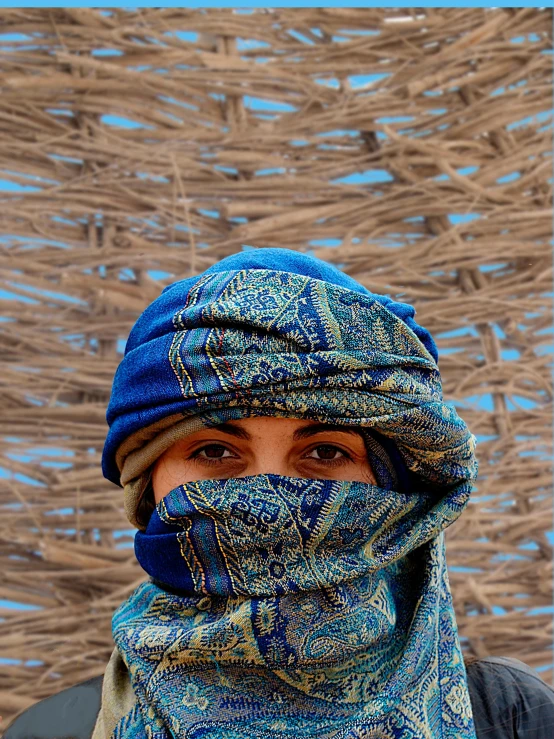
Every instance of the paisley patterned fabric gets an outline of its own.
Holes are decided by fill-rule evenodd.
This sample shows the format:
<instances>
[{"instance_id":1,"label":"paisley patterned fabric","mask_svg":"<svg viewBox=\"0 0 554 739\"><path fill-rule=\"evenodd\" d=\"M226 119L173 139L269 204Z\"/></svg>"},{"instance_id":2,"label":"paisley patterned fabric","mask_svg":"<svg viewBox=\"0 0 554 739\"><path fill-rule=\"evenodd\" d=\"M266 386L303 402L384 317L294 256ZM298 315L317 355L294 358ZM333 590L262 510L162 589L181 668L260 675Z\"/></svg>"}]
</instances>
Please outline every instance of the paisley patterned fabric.
<instances>
[{"instance_id":1,"label":"paisley patterned fabric","mask_svg":"<svg viewBox=\"0 0 554 739\"><path fill-rule=\"evenodd\" d=\"M172 316L170 331L167 327L167 307L178 300L169 289L158 310L155 301L139 319L141 344L137 346L134 327L128 341L129 348L115 375L107 416L110 428L103 455L105 475L115 480L115 445L139 425L178 412L184 416L202 415L206 422L215 424L251 415L285 416L376 428L381 435L393 439L411 471L440 486L475 477L474 438L453 407L443 403L440 374L434 358L407 324L377 300L378 296L366 295L326 282L287 272L258 269L205 274L180 297L181 305Z\"/></svg>"},{"instance_id":2,"label":"paisley patterned fabric","mask_svg":"<svg viewBox=\"0 0 554 739\"><path fill-rule=\"evenodd\" d=\"M325 317L326 307L319 304L315 291L326 291L336 286L343 289L344 299L366 298L360 304L362 311L373 305L382 307L381 318L387 324L393 320L402 332L402 326L408 328L411 341L417 339L434 361L438 359L437 349L429 332L414 320L414 307L371 292L332 266L312 257L285 249L262 249L233 254L209 268L202 276L190 278L166 286L159 297L139 316L128 337L123 358L116 372L106 416L109 428L102 456L102 469L106 478L120 486L121 461L118 456L134 433L154 427L177 413L183 419L198 417L193 398L185 398L179 374L169 360L170 350L180 338L179 333L182 329L176 319L185 305L200 305L211 298L205 288L211 287L215 296L219 298L218 289L225 290L228 280L232 280L231 289L236 289L245 273L254 278L253 289L263 288L260 298L268 309L279 304L282 290L291 296L290 288L302 278L307 284L308 304L299 301L297 318L299 335L305 331L304 326L325 324L330 318L334 325L335 308L339 309L341 318L348 320L357 310L354 304L350 311L340 310L340 306L329 305L333 315ZM213 322L209 323L209 307L204 315L186 313L185 318L200 318L200 322L186 325L188 329L194 329L201 342L199 328L214 328ZM245 295L250 287L248 282L242 284L241 305L253 299L253 293ZM295 304L291 303L283 318L294 321ZM357 328L359 318L351 327L348 323L339 329L346 335ZM314 346L325 342L326 333L324 329L322 336L309 338L310 345L315 338ZM280 275L280 283L274 278L264 285L265 274ZM188 363L195 361L193 356L176 359ZM364 351L363 338L368 332L364 330L358 346ZM305 354L305 341L297 350ZM246 322L241 329L249 330Z\"/></svg>"},{"instance_id":3,"label":"paisley patterned fabric","mask_svg":"<svg viewBox=\"0 0 554 739\"><path fill-rule=\"evenodd\" d=\"M453 613L445 559L442 527L459 516L467 498L467 488L442 497L423 492L407 496L360 482L317 481L262 474L242 479L200 481L181 485L160 501L145 533L136 535L162 549L172 537L180 551L181 593L175 594L155 582L143 583L113 616L114 641L126 664L130 664L130 679L142 709L135 729L128 730L124 719L114 737L271 737L282 739L337 737L473 737L472 715ZM172 585L172 566L151 572Z\"/></svg>"},{"instance_id":4,"label":"paisley patterned fabric","mask_svg":"<svg viewBox=\"0 0 554 739\"><path fill-rule=\"evenodd\" d=\"M145 408L157 393L167 401L169 390L152 386L155 364L170 367L180 395L162 406L165 413L199 414L211 424L256 414L314 419L372 429L395 444L411 476L410 488L381 487L359 482L320 481L264 475L227 480L203 480L178 486L158 503L145 532L136 533L135 554L152 580L142 583L114 613L112 668L104 679L103 704L93 739L190 739L297 739L475 739L475 731L447 572L443 532L465 509L477 470L473 437L452 407L444 403L436 359L408 324L373 296L310 277L272 269L227 270L205 275L191 287L173 314L171 331L153 320L150 338L142 343L135 369L130 361L114 383L110 418L135 422L129 398L143 394ZM125 399L118 398L130 376L135 383Z\"/></svg>"}]
</instances>

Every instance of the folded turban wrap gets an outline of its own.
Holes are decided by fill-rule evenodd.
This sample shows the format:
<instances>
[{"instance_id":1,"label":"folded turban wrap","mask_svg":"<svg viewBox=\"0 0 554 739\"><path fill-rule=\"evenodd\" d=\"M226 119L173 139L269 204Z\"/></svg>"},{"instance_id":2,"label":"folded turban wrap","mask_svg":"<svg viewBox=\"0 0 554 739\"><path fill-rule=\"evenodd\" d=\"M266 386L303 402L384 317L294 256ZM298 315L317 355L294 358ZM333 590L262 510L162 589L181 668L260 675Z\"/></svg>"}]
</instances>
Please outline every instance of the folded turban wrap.
<instances>
[{"instance_id":1,"label":"folded turban wrap","mask_svg":"<svg viewBox=\"0 0 554 739\"><path fill-rule=\"evenodd\" d=\"M114 650L104 677L102 705L93 738L290 739L475 739L475 730L447 572L444 531L465 509L476 474L475 439L451 406L443 402L436 347L429 333L415 322L413 307L372 293L328 264L288 250L265 249L234 254L198 277L173 283L142 314L131 331L115 380L106 418L110 427L103 454L104 476L125 488L127 515L136 524L134 481L180 435L233 419L262 415L302 418L362 428L378 484L260 475L227 480L204 480L178 485L157 504L146 527L137 532L134 552L151 579L141 584L113 615Z\"/></svg>"}]
</instances>

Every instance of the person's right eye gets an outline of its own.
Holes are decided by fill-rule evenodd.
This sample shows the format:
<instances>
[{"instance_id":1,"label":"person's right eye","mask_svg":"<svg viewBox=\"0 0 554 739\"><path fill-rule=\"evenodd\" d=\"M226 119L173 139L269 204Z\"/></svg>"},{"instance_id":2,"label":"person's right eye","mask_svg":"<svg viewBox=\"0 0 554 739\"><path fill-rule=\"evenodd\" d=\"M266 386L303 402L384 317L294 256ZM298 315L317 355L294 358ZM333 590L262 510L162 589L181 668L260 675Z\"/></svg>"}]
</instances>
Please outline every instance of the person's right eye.
<instances>
[{"instance_id":1,"label":"person's right eye","mask_svg":"<svg viewBox=\"0 0 554 739\"><path fill-rule=\"evenodd\" d=\"M208 444L198 449L193 453L192 458L200 459L205 462L216 463L224 459L235 458L235 456L224 446L220 444Z\"/></svg>"}]
</instances>

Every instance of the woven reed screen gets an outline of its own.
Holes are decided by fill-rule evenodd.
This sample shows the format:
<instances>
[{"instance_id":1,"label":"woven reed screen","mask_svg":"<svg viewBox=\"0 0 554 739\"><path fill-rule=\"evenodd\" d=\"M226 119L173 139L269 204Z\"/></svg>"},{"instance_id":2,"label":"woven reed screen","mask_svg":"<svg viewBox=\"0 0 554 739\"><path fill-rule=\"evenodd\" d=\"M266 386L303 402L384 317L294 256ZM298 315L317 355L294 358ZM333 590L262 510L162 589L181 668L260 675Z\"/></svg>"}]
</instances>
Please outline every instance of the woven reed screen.
<instances>
[{"instance_id":1,"label":"woven reed screen","mask_svg":"<svg viewBox=\"0 0 554 739\"><path fill-rule=\"evenodd\" d=\"M0 657L13 661L0 670L0 710L6 722L34 701L102 672L112 650L110 619L115 608L145 576L135 561L119 488L104 480L99 466L112 378L131 324L168 282L200 272L215 261L244 247L280 246L307 251L335 263L371 289L415 303L419 320L437 336L445 392L479 439L480 477L471 505L447 533L448 562L462 644L467 655L517 656L552 680L552 614L532 610L552 604L551 430L551 132L548 112L552 107L552 11L535 9L334 9L242 10L1 9L0 104L0 178L17 189L1 191L1 406L0 549ZM6 600L33 608L15 611Z\"/></svg>"}]
</instances>

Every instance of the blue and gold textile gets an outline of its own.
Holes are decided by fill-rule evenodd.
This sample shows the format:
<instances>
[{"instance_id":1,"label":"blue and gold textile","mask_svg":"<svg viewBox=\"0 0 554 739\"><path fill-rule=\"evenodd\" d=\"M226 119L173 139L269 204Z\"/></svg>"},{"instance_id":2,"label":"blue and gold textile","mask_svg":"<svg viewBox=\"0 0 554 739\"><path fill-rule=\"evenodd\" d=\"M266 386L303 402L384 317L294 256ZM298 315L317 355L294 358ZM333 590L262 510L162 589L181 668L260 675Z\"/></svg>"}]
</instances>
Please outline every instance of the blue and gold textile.
<instances>
[{"instance_id":1,"label":"blue and gold textile","mask_svg":"<svg viewBox=\"0 0 554 739\"><path fill-rule=\"evenodd\" d=\"M183 291L172 286L142 315L116 377L108 414L112 434L105 449L104 473L117 479L116 449L128 433L166 414L201 415L209 424L257 414L313 419L371 429L395 446L411 476L409 485L378 484L313 480L266 475L226 480L205 480L179 485L159 502L145 531L136 534L136 556L152 579L140 585L112 617L115 648L103 688L103 706L93 739L270 739L476 739L448 577L443 532L465 509L477 470L473 436L451 406L443 402L434 344L424 329L408 325L414 314L399 315L370 293L287 270L255 268L209 271ZM175 308L168 331L167 306Z\"/></svg>"},{"instance_id":2,"label":"blue and gold textile","mask_svg":"<svg viewBox=\"0 0 554 739\"><path fill-rule=\"evenodd\" d=\"M117 369L107 413L109 430L104 447L102 462L104 476L120 486L120 471L116 460L118 447L135 432L173 414L181 414L185 418L211 409L220 410L230 400L232 407L259 409L257 396L264 393L269 396L268 411L273 414L280 410L271 400L282 405L288 400L279 396L304 376L297 369L292 378L286 378L287 366L275 367L271 377L264 376L263 369L267 365L260 356L266 347L271 353L300 355L336 349L346 358L352 348L362 352L362 367L357 363L351 369L370 367L377 371L391 341L403 351L413 346L417 358L422 353L437 378L432 384L439 387L436 346L429 332L414 320L414 307L371 292L332 266L312 257L285 249L262 249L235 254L210 267L203 275L169 284L161 294L140 316L130 332L122 361ZM209 356L215 351L216 357L244 355L244 359L260 359L259 370L249 379L244 372L230 384L227 371L221 375ZM317 402L311 401L305 409L297 393L283 409L296 416L313 417L318 415ZM374 384L366 385L364 373L357 373L355 390L367 393L373 391ZM193 377L192 385L183 385L182 371ZM322 360L329 359L332 368L333 354L317 354ZM193 378L206 372L205 386ZM319 369L307 366L309 378ZM323 409L320 415L327 416L330 409ZM249 380L255 383L250 393ZM379 347L381 335L386 341ZM334 374L342 369L335 365ZM345 415L335 410L332 415Z\"/></svg>"},{"instance_id":3,"label":"blue and gold textile","mask_svg":"<svg viewBox=\"0 0 554 739\"><path fill-rule=\"evenodd\" d=\"M474 739L474 730L464 665L460 653L444 554L443 526L458 516L466 496L458 491L441 499L430 493L405 495L360 482L317 481L260 474L249 478L202 481L180 485L160 501L136 552L141 562L145 541L168 554L165 573L158 558L150 571L166 583L143 583L113 617L113 641L127 666L138 706L115 727L114 738L149 737L203 737L207 739L306 738ZM172 592L165 584L179 586L180 592Z\"/></svg>"}]
</instances>

